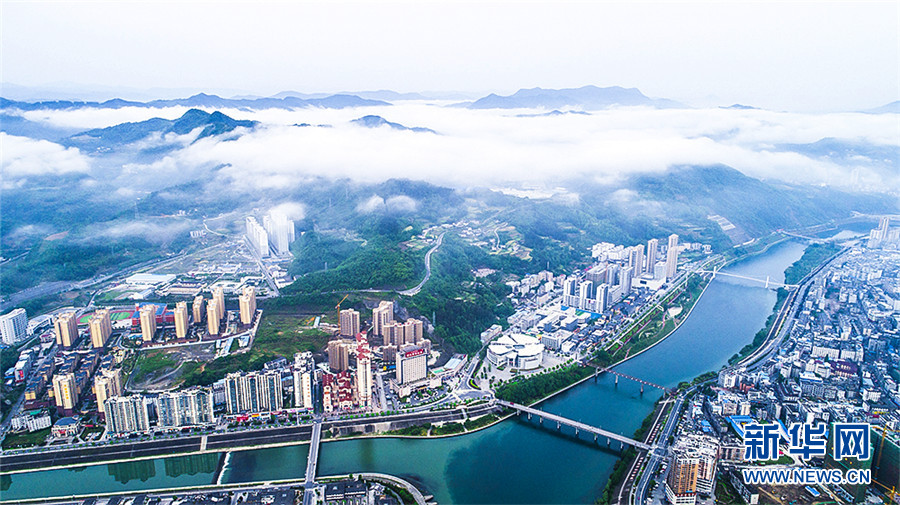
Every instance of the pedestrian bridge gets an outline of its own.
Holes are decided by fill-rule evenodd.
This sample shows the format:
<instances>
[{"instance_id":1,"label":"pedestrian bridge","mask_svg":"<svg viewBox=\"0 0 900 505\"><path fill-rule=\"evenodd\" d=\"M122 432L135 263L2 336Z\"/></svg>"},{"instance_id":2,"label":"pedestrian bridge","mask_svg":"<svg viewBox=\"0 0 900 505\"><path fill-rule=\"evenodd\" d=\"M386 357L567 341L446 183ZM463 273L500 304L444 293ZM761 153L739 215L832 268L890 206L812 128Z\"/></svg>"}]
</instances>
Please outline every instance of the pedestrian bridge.
<instances>
[{"instance_id":1,"label":"pedestrian bridge","mask_svg":"<svg viewBox=\"0 0 900 505\"><path fill-rule=\"evenodd\" d=\"M542 420L547 419L557 423L557 429L563 425L571 427L575 429L576 435L581 431L585 431L594 435L596 441L598 437L606 437L608 442L614 440L619 442L622 449L626 444L641 450L652 450L651 446L642 442L609 431L553 414L522 405L497 399L496 403L504 407L515 410L519 414L524 411L530 419L532 415L537 416Z\"/></svg>"},{"instance_id":2,"label":"pedestrian bridge","mask_svg":"<svg viewBox=\"0 0 900 505\"><path fill-rule=\"evenodd\" d=\"M665 393L671 392L668 388L652 382L648 381L607 368L596 368L594 375L595 380L601 373L609 373L615 376L615 383L617 386L619 377L637 382L641 385L641 393L644 393L644 385L660 389Z\"/></svg>"}]
</instances>

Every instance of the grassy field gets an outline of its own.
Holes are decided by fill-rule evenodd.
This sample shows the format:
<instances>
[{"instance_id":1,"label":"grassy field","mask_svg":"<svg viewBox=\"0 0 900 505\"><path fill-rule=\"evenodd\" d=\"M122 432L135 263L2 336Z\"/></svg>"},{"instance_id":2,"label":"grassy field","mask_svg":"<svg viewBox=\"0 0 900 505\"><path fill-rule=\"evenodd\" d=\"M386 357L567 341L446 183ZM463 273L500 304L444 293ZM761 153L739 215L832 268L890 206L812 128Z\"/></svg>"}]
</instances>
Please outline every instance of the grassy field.
<instances>
[{"instance_id":1,"label":"grassy field","mask_svg":"<svg viewBox=\"0 0 900 505\"><path fill-rule=\"evenodd\" d=\"M318 329L306 327L310 317L277 313L273 314L265 313L260 323L251 353L256 354L268 353L279 356L283 356L290 359L295 352L309 351L314 352L322 349L326 346L331 334Z\"/></svg>"},{"instance_id":2,"label":"grassy field","mask_svg":"<svg viewBox=\"0 0 900 505\"><path fill-rule=\"evenodd\" d=\"M291 361L295 353L305 351L317 352L323 350L331 336L330 333L317 329L304 326L309 321L309 316L283 313L272 313L268 311L264 313L251 349L245 352L231 354L202 364L198 363L192 364L182 375L184 386L201 385L209 385L231 372L258 370L267 362L278 357L284 357Z\"/></svg>"},{"instance_id":3,"label":"grassy field","mask_svg":"<svg viewBox=\"0 0 900 505\"><path fill-rule=\"evenodd\" d=\"M42 444L50 433L51 429L50 427L30 433L12 433L7 435L3 441L2 448L5 450L16 448L29 447Z\"/></svg>"},{"instance_id":4,"label":"grassy field","mask_svg":"<svg viewBox=\"0 0 900 505\"><path fill-rule=\"evenodd\" d=\"M164 350L142 352L137 359L137 363L133 372L132 381L140 383L151 376L160 374L175 368L179 363L174 359Z\"/></svg>"}]
</instances>

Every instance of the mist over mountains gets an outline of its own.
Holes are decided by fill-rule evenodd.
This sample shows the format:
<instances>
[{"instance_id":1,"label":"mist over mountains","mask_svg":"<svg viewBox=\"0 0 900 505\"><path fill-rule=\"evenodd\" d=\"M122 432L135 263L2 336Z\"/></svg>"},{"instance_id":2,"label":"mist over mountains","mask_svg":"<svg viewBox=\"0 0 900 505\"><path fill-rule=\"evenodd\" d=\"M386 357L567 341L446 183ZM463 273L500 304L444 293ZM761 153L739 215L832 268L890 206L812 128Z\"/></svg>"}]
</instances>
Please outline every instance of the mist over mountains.
<instances>
[{"instance_id":1,"label":"mist over mountains","mask_svg":"<svg viewBox=\"0 0 900 505\"><path fill-rule=\"evenodd\" d=\"M849 217L853 213L897 213L900 190L900 154L896 113L801 114L769 111L742 105L710 109L682 108L670 101L648 98L636 89L588 87L560 90L530 89L507 96L490 95L461 107L452 101L435 101L408 94L377 93L395 102L344 95L227 99L205 94L177 100L81 102L71 101L36 102L0 101L3 184L0 241L6 257L51 249L57 254L79 254L99 245L140 255L177 252L190 243L188 232L202 228L205 219L216 217L238 234L242 216L252 209L288 204L305 210L297 231L354 229L384 220L426 225L496 212L525 235L531 247L557 246L535 255L547 258L598 239L630 243L673 232L723 249L781 228L796 228ZM726 235L709 216L725 216L740 232ZM44 241L63 232L64 240Z\"/></svg>"}]
</instances>

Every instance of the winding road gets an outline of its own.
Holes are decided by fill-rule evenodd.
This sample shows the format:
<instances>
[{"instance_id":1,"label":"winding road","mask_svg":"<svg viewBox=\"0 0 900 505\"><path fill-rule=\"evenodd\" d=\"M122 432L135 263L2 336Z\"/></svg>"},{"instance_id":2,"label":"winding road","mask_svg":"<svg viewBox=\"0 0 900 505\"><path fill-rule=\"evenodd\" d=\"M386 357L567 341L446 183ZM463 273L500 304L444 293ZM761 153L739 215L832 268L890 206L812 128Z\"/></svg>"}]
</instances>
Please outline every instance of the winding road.
<instances>
[{"instance_id":1,"label":"winding road","mask_svg":"<svg viewBox=\"0 0 900 505\"><path fill-rule=\"evenodd\" d=\"M425 254L425 262L426 274L422 281L416 286L410 289L400 291L399 294L407 296L413 296L419 293L422 288L429 279L431 274L431 266L430 264L431 256L440 246L442 244L443 238L446 232L443 232L438 238L436 244Z\"/></svg>"}]
</instances>

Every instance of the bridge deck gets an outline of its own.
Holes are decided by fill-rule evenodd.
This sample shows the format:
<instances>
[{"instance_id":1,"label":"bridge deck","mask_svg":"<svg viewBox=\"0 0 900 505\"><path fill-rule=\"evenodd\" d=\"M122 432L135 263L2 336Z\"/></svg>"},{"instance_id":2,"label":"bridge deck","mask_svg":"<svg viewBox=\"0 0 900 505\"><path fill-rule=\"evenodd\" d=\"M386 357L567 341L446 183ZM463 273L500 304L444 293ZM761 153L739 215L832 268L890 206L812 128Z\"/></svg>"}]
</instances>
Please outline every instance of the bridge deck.
<instances>
[{"instance_id":1,"label":"bridge deck","mask_svg":"<svg viewBox=\"0 0 900 505\"><path fill-rule=\"evenodd\" d=\"M314 423L312 432L308 457L308 460L305 477L305 485L310 486L314 484L316 473L316 468L321 437L322 425L321 420Z\"/></svg>"},{"instance_id":2,"label":"bridge deck","mask_svg":"<svg viewBox=\"0 0 900 505\"><path fill-rule=\"evenodd\" d=\"M781 283L770 279L764 279L747 276L725 272L718 270L699 270L696 272L713 274L713 276L719 275L736 278L753 281L772 286L788 288L795 288L799 285Z\"/></svg>"},{"instance_id":3,"label":"bridge deck","mask_svg":"<svg viewBox=\"0 0 900 505\"><path fill-rule=\"evenodd\" d=\"M602 369L597 369L597 373L603 373L607 372L642 384L660 389L668 393L668 388L639 378L635 377L607 368Z\"/></svg>"},{"instance_id":4,"label":"bridge deck","mask_svg":"<svg viewBox=\"0 0 900 505\"><path fill-rule=\"evenodd\" d=\"M589 425L560 416L521 405L497 399L497 403L505 407L535 415L584 431L591 433L624 443L643 450L650 450L651 446L633 439Z\"/></svg>"}]
</instances>

